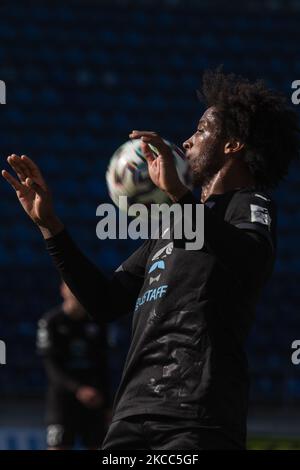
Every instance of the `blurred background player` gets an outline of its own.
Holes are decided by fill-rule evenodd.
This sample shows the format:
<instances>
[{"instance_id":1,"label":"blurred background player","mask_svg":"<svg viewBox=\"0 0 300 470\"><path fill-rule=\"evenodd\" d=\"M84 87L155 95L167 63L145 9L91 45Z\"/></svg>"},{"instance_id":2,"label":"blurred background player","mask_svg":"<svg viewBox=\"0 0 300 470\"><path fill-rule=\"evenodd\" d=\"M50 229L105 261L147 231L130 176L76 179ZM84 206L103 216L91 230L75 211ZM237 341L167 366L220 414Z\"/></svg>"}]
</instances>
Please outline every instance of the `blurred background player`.
<instances>
[{"instance_id":1,"label":"blurred background player","mask_svg":"<svg viewBox=\"0 0 300 470\"><path fill-rule=\"evenodd\" d=\"M204 205L204 248L191 251L183 243L177 244L176 238L170 243L163 239L148 239L116 270L112 279L108 278L79 250L54 210L50 191L37 165L26 156L10 155L8 161L20 180L3 170L3 176L12 185L23 208L42 233L49 253L64 280L88 312L100 321L111 321L123 314L134 311L131 342L119 388L115 397L112 422L101 449L246 449L249 378L244 344L255 315L255 306L263 288L272 273L276 251L276 207L266 190L276 187L286 174L291 161L299 156L298 117L281 95L266 87L262 81L250 82L244 78L218 70L204 73L202 91L198 93L207 107L191 137L183 143L196 185L201 187L201 201ZM141 138L150 176L154 184L183 208L187 203L196 209L197 199L180 180L170 149L156 132L132 131L130 138ZM150 275L159 265L164 271L158 289L166 296L156 295L149 287L153 282ZM156 159L147 148L151 144L158 149L160 155ZM188 222L197 230L197 223L192 213Z\"/></svg>"},{"instance_id":2,"label":"blurred background player","mask_svg":"<svg viewBox=\"0 0 300 470\"><path fill-rule=\"evenodd\" d=\"M158 129L165 138L180 144L190 133L191 124L199 119L199 108L195 105L194 92L203 70L222 62L226 69L251 78L264 77L271 86L291 96L299 93L290 84L300 76L298 47L300 12L299 3L274 0L256 1L228 9L228 2L175 1L171 2L137 1L134 9L129 1L94 2L83 0L62 3L48 0L44 2L2 2L1 15L1 78L7 85L7 105L1 107L1 154L3 158L12 151L31 155L47 175L61 216L78 243L108 276L139 244L130 240L97 240L95 236L95 210L100 201L110 202L104 177L110 157L127 136L128 130L140 125L147 129ZM44 449L43 424L45 375L35 349L36 326L42 312L59 303L57 292L57 274L41 248L41 241L15 202L8 186L0 183L2 224L0 234L0 337L7 345L7 364L0 367L0 449ZM259 303L256 322L247 345L252 383L248 425L248 448L300 448L300 367L291 362L291 344L298 338L300 294L300 216L300 164L295 162L285 182L276 190L274 197L280 209L278 220L279 239L275 271ZM116 322L107 327L113 343L109 356L113 390L119 384L125 351L130 328ZM153 14L155 14L155 37L153 33ZM120 18L122 18L123 32L120 36ZM300 105L291 104L300 114Z\"/></svg>"},{"instance_id":3,"label":"blurred background player","mask_svg":"<svg viewBox=\"0 0 300 470\"><path fill-rule=\"evenodd\" d=\"M47 443L48 449L67 449L73 446L76 438L80 438L83 445L89 448L97 448L103 439L106 430L108 413L107 355L106 331L105 327L90 320L86 312L64 282L60 289L63 299L63 303L45 314L38 324L37 345L39 353L43 356L49 384L47 396Z\"/></svg>"}]
</instances>

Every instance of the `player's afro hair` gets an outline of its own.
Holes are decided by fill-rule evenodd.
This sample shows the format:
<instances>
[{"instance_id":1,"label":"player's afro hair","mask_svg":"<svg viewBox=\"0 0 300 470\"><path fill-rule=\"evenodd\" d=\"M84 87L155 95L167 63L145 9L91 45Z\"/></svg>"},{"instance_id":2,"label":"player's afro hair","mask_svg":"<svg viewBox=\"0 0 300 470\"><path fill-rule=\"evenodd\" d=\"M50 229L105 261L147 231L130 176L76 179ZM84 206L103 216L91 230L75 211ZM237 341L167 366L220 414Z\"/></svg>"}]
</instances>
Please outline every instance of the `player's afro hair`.
<instances>
[{"instance_id":1,"label":"player's afro hair","mask_svg":"<svg viewBox=\"0 0 300 470\"><path fill-rule=\"evenodd\" d=\"M275 188L286 175L291 161L299 157L299 137L298 114L288 106L285 97L281 94L268 88L262 79L251 83L248 79L232 74L224 74L221 67L213 71L206 71L203 76L202 90L198 92L198 96L208 107L215 106L220 113L226 137L240 139L245 145L244 157L256 182L258 188L263 189Z\"/></svg>"}]
</instances>

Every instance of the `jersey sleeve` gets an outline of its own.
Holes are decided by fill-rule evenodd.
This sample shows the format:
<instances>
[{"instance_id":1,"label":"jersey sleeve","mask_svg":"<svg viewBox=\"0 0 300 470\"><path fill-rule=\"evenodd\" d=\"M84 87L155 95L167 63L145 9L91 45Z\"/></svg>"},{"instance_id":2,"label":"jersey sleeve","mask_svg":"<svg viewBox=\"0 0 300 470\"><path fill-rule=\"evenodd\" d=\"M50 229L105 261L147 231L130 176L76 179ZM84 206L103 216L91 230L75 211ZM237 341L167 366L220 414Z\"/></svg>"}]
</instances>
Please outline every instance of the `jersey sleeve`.
<instances>
[{"instance_id":1,"label":"jersey sleeve","mask_svg":"<svg viewBox=\"0 0 300 470\"><path fill-rule=\"evenodd\" d=\"M145 241L142 245L119 266L114 273L113 282L119 288L119 296L120 308L126 308L126 310L132 312L135 306L136 300L144 282L145 270L148 258L152 249L153 241L150 239Z\"/></svg>"},{"instance_id":2,"label":"jersey sleeve","mask_svg":"<svg viewBox=\"0 0 300 470\"><path fill-rule=\"evenodd\" d=\"M148 239L144 242L133 254L129 256L116 271L117 272L123 271L131 275L132 279L136 281L141 280L143 281L145 273L145 269L148 259L153 247L155 240Z\"/></svg>"},{"instance_id":3,"label":"jersey sleeve","mask_svg":"<svg viewBox=\"0 0 300 470\"><path fill-rule=\"evenodd\" d=\"M133 311L136 298L143 282L144 271L148 253L151 248L152 240L147 240L116 270L111 278L106 277L98 267L88 259L75 243L66 230L64 230L53 237L46 240L46 247L53 261L61 276L74 295L92 317L98 322L102 323L116 320L117 318Z\"/></svg>"},{"instance_id":4,"label":"jersey sleeve","mask_svg":"<svg viewBox=\"0 0 300 470\"><path fill-rule=\"evenodd\" d=\"M225 220L240 229L241 229L261 235L271 246L274 253L276 250L276 236L277 214L276 204L271 198L270 196L262 192L256 192L244 190L236 193L229 205L226 212Z\"/></svg>"},{"instance_id":5,"label":"jersey sleeve","mask_svg":"<svg viewBox=\"0 0 300 470\"><path fill-rule=\"evenodd\" d=\"M228 270L246 286L250 281L261 286L270 276L273 270L275 255L274 251L275 239L273 232L275 229L274 219L271 223L268 217L274 217L275 212L270 210L270 214L263 211L264 217L254 208L251 215L251 211L250 202L254 206L257 199L251 195L245 192L245 196L241 195L235 201L231 201L227 207L225 215L221 216L215 213L213 208L205 205L204 210L204 245L203 249L215 256L220 264L227 270ZM177 202L184 208L184 204L189 204L194 208L198 203L193 194L189 191ZM202 228L197 225L194 209L191 222L194 231Z\"/></svg>"}]
</instances>

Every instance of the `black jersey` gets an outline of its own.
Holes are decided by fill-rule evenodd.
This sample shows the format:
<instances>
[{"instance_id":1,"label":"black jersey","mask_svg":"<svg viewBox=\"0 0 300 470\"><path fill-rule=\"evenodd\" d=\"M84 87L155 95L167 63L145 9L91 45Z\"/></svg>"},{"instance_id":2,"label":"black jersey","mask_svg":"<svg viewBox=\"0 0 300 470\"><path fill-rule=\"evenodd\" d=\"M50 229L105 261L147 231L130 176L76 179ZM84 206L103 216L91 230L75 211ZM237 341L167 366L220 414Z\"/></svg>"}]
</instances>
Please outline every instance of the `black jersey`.
<instances>
[{"instance_id":1,"label":"black jersey","mask_svg":"<svg viewBox=\"0 0 300 470\"><path fill-rule=\"evenodd\" d=\"M108 405L109 397L106 328L92 321L89 317L73 320L63 310L61 305L50 311L41 318L38 324L37 339L37 346L39 354L44 358L45 365L49 383L48 394L48 415L53 421L53 415L60 419L67 404L75 402L75 394L80 386L85 385L95 387L102 393L105 400L104 406Z\"/></svg>"},{"instance_id":2,"label":"black jersey","mask_svg":"<svg viewBox=\"0 0 300 470\"><path fill-rule=\"evenodd\" d=\"M245 442L248 395L248 370L244 344L254 318L255 308L262 288L273 269L276 247L276 208L270 196L254 189L237 190L210 196L205 203L204 246L198 250L187 250L182 240L173 239L170 226L171 239L148 240L116 270L113 280L109 281L82 254L65 231L47 241L48 248L68 285L88 309L96 314L100 290L102 303L106 305L105 311L110 312L106 319L112 319L133 309L132 339L119 388L115 398L113 420L123 419L127 416L147 413L197 419L204 427L218 428L243 446ZM192 193L188 193L179 201L180 205L197 203ZM85 279L89 278L89 286L78 276L83 269Z\"/></svg>"}]
</instances>

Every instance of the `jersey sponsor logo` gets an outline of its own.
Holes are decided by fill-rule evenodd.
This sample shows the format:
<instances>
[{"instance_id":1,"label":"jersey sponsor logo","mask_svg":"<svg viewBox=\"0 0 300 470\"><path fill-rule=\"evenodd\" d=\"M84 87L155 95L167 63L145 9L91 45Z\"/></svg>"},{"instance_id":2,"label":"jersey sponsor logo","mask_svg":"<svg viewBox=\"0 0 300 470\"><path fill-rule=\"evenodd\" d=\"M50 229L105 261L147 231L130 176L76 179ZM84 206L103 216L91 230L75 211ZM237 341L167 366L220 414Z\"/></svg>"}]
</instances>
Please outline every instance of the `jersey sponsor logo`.
<instances>
[{"instance_id":1,"label":"jersey sponsor logo","mask_svg":"<svg viewBox=\"0 0 300 470\"><path fill-rule=\"evenodd\" d=\"M271 223L271 218L270 216L267 208L259 206L252 204L250 204L251 214L251 222L255 222L260 223L269 227Z\"/></svg>"},{"instance_id":2,"label":"jersey sponsor logo","mask_svg":"<svg viewBox=\"0 0 300 470\"><path fill-rule=\"evenodd\" d=\"M151 273L157 269L158 269L164 270L165 269L165 265L164 261L160 260L152 264L148 272L149 273Z\"/></svg>"},{"instance_id":3,"label":"jersey sponsor logo","mask_svg":"<svg viewBox=\"0 0 300 470\"><path fill-rule=\"evenodd\" d=\"M160 274L156 277L150 277L149 283L150 285L154 282L158 282L160 278L161 274Z\"/></svg>"},{"instance_id":4,"label":"jersey sponsor logo","mask_svg":"<svg viewBox=\"0 0 300 470\"><path fill-rule=\"evenodd\" d=\"M168 286L169 285L162 285L156 288L147 290L143 295L137 299L135 307L135 311L137 311L140 306L151 301L154 301L162 297L166 294Z\"/></svg>"},{"instance_id":5,"label":"jersey sponsor logo","mask_svg":"<svg viewBox=\"0 0 300 470\"><path fill-rule=\"evenodd\" d=\"M153 264L149 267L148 274L153 273L157 270L165 270L166 266L164 260L158 258L165 258L171 254L173 250L173 242L170 242L162 248L157 251L152 258ZM143 296L138 298L136 304L135 310L139 309L139 306L145 303L156 299L161 297L166 294L167 285L163 285L154 289L150 289L145 292ZM161 277L161 273L157 274L159 275L150 276L149 285L151 285L159 281Z\"/></svg>"},{"instance_id":6,"label":"jersey sponsor logo","mask_svg":"<svg viewBox=\"0 0 300 470\"><path fill-rule=\"evenodd\" d=\"M171 254L173 250L173 246L174 246L173 242L171 242L169 243L158 251L156 252L152 258L152 261L157 259L160 258L164 258Z\"/></svg>"}]
</instances>

